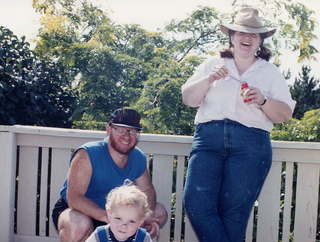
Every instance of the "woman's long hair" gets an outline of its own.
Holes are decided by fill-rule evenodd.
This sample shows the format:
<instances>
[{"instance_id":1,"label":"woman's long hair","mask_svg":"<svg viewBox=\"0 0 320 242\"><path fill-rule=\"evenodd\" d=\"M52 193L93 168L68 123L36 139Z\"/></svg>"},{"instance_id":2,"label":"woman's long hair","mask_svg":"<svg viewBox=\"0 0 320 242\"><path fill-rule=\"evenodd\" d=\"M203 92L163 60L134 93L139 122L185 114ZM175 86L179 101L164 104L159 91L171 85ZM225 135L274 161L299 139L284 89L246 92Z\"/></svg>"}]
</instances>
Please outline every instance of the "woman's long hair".
<instances>
[{"instance_id":1,"label":"woman's long hair","mask_svg":"<svg viewBox=\"0 0 320 242\"><path fill-rule=\"evenodd\" d=\"M255 56L265 60L268 62L272 54L270 50L267 47L263 46L263 43L265 38L264 34L260 34L261 39L261 43L258 50L255 55ZM235 31L231 30L229 30L229 48L220 51L220 56L223 58L232 58L234 57L232 47L233 49L233 45L231 41L231 36L234 35Z\"/></svg>"}]
</instances>

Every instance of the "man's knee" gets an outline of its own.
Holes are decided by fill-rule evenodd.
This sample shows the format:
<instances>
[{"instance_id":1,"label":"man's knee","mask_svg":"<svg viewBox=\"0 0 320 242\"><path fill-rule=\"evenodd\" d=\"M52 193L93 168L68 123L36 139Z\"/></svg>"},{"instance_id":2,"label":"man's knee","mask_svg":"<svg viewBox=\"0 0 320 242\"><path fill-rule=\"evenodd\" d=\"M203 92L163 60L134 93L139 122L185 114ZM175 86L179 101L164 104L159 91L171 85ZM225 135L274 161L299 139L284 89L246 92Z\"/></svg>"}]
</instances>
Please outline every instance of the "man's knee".
<instances>
[{"instance_id":1,"label":"man's knee","mask_svg":"<svg viewBox=\"0 0 320 242\"><path fill-rule=\"evenodd\" d=\"M92 221L89 217L78 212L73 210L70 210L65 213L62 213L59 218L58 229L59 227L59 237L61 241L75 242L82 241L88 237L93 231L93 226Z\"/></svg>"}]
</instances>

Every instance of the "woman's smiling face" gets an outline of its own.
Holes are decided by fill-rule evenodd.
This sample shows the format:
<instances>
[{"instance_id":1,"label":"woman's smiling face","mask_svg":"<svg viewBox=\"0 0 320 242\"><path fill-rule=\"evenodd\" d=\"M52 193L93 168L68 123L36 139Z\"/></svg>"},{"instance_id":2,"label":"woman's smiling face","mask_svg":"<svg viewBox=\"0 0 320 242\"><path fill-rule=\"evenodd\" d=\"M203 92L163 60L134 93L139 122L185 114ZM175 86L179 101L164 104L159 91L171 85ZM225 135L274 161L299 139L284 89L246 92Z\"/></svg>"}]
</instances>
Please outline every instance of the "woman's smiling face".
<instances>
[{"instance_id":1,"label":"woman's smiling face","mask_svg":"<svg viewBox=\"0 0 320 242\"><path fill-rule=\"evenodd\" d=\"M240 55L250 56L254 56L260 45L262 40L260 36L260 34L255 33L235 32L231 37L231 41L233 45L234 48L234 52Z\"/></svg>"}]
</instances>

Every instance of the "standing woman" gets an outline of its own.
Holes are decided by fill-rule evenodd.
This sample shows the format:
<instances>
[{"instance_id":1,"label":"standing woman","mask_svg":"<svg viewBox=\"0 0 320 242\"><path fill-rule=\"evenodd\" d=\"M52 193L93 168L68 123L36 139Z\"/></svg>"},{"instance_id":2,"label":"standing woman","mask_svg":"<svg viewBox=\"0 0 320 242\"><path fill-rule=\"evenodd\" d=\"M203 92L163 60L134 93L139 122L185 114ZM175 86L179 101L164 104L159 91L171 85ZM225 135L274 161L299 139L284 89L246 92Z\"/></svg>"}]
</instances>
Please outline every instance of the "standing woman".
<instances>
[{"instance_id":1,"label":"standing woman","mask_svg":"<svg viewBox=\"0 0 320 242\"><path fill-rule=\"evenodd\" d=\"M244 7L237 13L234 23L221 25L222 32L229 36L230 48L221 52L219 57L211 57L201 64L195 73L182 87L183 102L192 107L199 107L195 119L196 128L189 163L184 198L185 209L200 242L242 242L244 238L248 219L254 203L258 196L270 168L272 159L272 152L269 134L274 124L287 121L291 118L295 103L292 99L285 80L276 66L268 62L271 55L270 50L263 46L264 39L274 34L275 29L267 29L258 14L258 10L250 7ZM248 84L249 88L240 89L244 82Z\"/></svg>"}]
</instances>

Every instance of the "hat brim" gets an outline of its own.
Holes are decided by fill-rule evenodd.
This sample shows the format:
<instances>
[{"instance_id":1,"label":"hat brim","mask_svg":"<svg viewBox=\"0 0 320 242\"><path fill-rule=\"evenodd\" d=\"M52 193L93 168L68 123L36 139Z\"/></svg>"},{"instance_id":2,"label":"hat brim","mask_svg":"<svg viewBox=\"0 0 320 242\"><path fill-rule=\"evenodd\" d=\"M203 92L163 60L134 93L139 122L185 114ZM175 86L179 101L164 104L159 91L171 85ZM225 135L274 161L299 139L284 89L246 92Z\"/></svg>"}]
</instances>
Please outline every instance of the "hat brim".
<instances>
[{"instance_id":1,"label":"hat brim","mask_svg":"<svg viewBox=\"0 0 320 242\"><path fill-rule=\"evenodd\" d=\"M256 33L263 34L265 38L272 36L276 31L276 29L268 29L265 27L256 28L247 26L240 25L234 24L221 24L220 28L223 33L227 35L229 35L229 30L231 30L239 32L252 33Z\"/></svg>"},{"instance_id":2,"label":"hat brim","mask_svg":"<svg viewBox=\"0 0 320 242\"><path fill-rule=\"evenodd\" d=\"M110 123L113 125L124 127L138 129L136 130L140 130L139 131L143 128L141 127L128 125L119 123Z\"/></svg>"}]
</instances>

